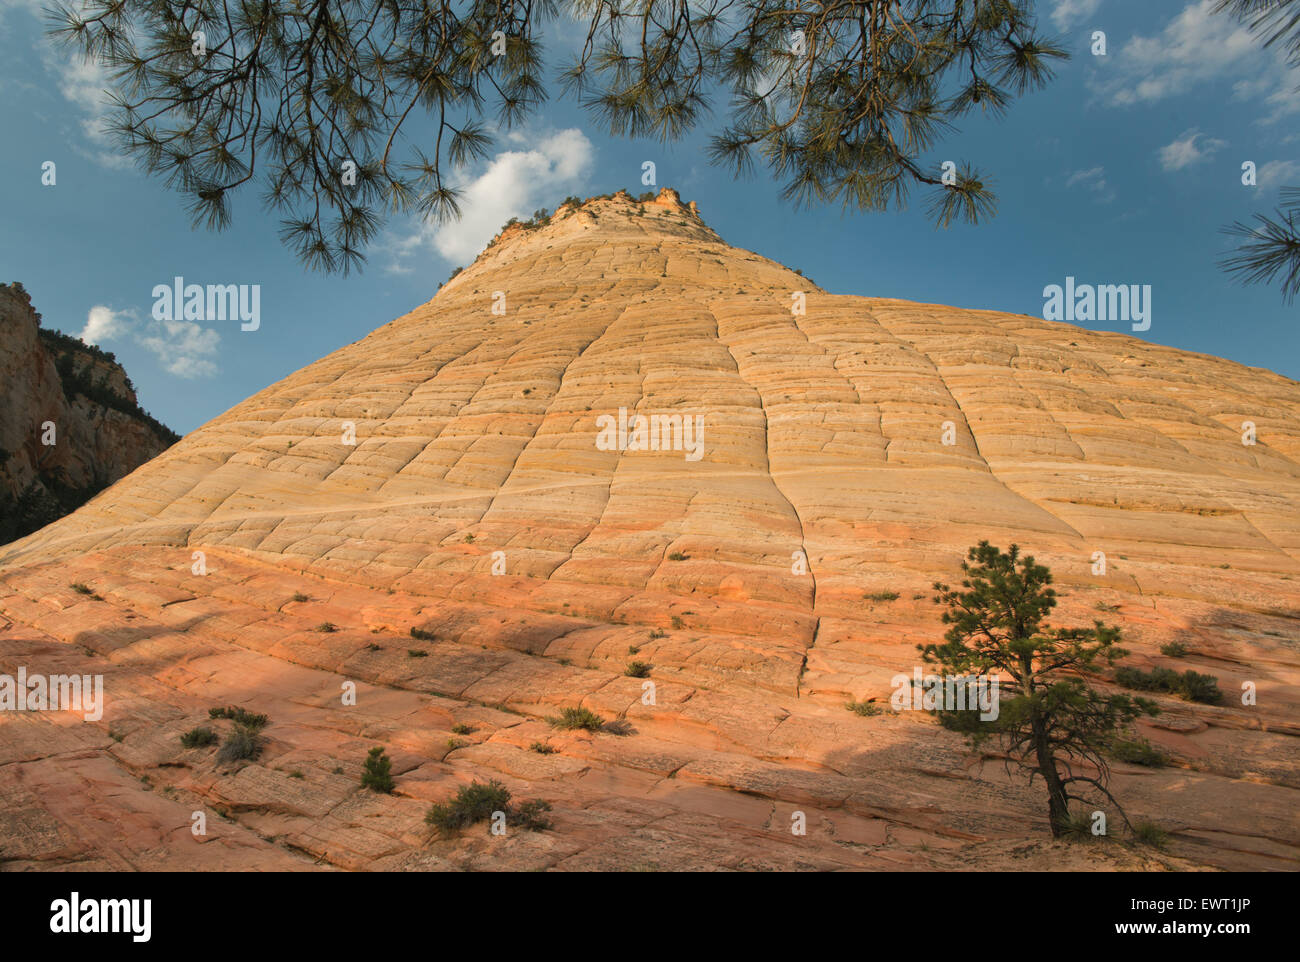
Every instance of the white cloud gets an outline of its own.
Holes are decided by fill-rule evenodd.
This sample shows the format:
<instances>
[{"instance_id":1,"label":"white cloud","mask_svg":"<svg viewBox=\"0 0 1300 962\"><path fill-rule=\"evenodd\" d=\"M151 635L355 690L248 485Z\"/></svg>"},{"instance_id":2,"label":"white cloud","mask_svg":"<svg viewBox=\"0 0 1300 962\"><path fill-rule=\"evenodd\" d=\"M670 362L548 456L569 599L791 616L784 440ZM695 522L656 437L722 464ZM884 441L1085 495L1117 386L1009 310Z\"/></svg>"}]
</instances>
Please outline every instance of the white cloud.
<instances>
[{"instance_id":1,"label":"white cloud","mask_svg":"<svg viewBox=\"0 0 1300 962\"><path fill-rule=\"evenodd\" d=\"M78 337L87 344L100 344L104 341L122 336L137 317L133 311L115 311L105 305L95 305L89 310L86 325Z\"/></svg>"},{"instance_id":2,"label":"white cloud","mask_svg":"<svg viewBox=\"0 0 1300 962\"><path fill-rule=\"evenodd\" d=\"M1218 150L1227 145L1226 140L1204 137L1196 128L1185 131L1172 142L1158 149L1161 166L1167 171L1175 171L1180 170L1207 158Z\"/></svg>"},{"instance_id":3,"label":"white cloud","mask_svg":"<svg viewBox=\"0 0 1300 962\"><path fill-rule=\"evenodd\" d=\"M1256 176L1257 186L1262 189L1267 189L1279 186L1300 184L1300 163L1289 160L1274 160L1257 166Z\"/></svg>"},{"instance_id":4,"label":"white cloud","mask_svg":"<svg viewBox=\"0 0 1300 962\"><path fill-rule=\"evenodd\" d=\"M1115 199L1114 191L1110 187L1105 176L1105 169L1102 165L1091 168L1074 171L1068 177L1065 184L1067 189L1077 187L1094 192L1097 196L1097 201L1103 203L1109 203Z\"/></svg>"},{"instance_id":5,"label":"white cloud","mask_svg":"<svg viewBox=\"0 0 1300 962\"><path fill-rule=\"evenodd\" d=\"M386 270L391 273L409 272L408 258L427 246L449 261L464 264L474 259L510 217L528 218L540 206L556 203L565 194L581 186L591 166L595 148L581 130L572 128L545 135L512 132L506 139L517 148L498 152L482 172L462 186L461 219L443 225L424 223L411 235L391 237L379 246L393 258Z\"/></svg>"},{"instance_id":6,"label":"white cloud","mask_svg":"<svg viewBox=\"0 0 1300 962\"><path fill-rule=\"evenodd\" d=\"M165 371L179 377L189 379L213 376L219 369L214 359L218 352L220 337L217 331L205 328L195 322L179 320L173 321L142 320L134 310L116 311L104 305L95 305L89 310L85 327L79 336L87 344L100 344L108 340L130 340L154 354Z\"/></svg>"},{"instance_id":7,"label":"white cloud","mask_svg":"<svg viewBox=\"0 0 1300 962\"><path fill-rule=\"evenodd\" d=\"M1271 111L1263 120L1270 123L1300 109L1300 97L1294 89L1300 85L1300 70L1287 64L1282 46L1265 49L1261 40L1232 15L1216 11L1216 0L1194 0L1167 23L1157 36L1133 36L1111 60L1106 74L1094 74L1090 81L1094 91L1115 107L1148 104L1189 93L1204 83L1232 84L1234 99L1261 99Z\"/></svg>"},{"instance_id":8,"label":"white cloud","mask_svg":"<svg viewBox=\"0 0 1300 962\"><path fill-rule=\"evenodd\" d=\"M1057 30L1066 30L1076 23L1094 15L1100 6L1102 0L1057 0L1050 16L1053 23Z\"/></svg>"}]
</instances>

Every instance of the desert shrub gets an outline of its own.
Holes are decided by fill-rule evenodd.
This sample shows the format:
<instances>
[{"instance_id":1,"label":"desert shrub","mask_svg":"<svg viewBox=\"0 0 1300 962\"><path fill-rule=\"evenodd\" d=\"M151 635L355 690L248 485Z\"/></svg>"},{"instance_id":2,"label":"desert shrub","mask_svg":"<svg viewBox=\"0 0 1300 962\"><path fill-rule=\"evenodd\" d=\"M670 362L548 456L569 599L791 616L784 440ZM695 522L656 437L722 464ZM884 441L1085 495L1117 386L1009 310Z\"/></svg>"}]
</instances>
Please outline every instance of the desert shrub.
<instances>
[{"instance_id":1,"label":"desert shrub","mask_svg":"<svg viewBox=\"0 0 1300 962\"><path fill-rule=\"evenodd\" d=\"M210 719L226 719L234 721L236 725L244 727L256 732L265 727L269 721L268 715L250 712L241 707L228 706L209 708L209 715Z\"/></svg>"},{"instance_id":2,"label":"desert shrub","mask_svg":"<svg viewBox=\"0 0 1300 962\"><path fill-rule=\"evenodd\" d=\"M896 600L901 596L896 592L887 590L868 593L863 597L867 600L874 602L888 602Z\"/></svg>"},{"instance_id":3,"label":"desert shrub","mask_svg":"<svg viewBox=\"0 0 1300 962\"><path fill-rule=\"evenodd\" d=\"M223 742L217 753L217 760L224 763L256 759L260 754L263 748L262 739L255 730L242 725L236 725Z\"/></svg>"},{"instance_id":4,"label":"desert shrub","mask_svg":"<svg viewBox=\"0 0 1300 962\"><path fill-rule=\"evenodd\" d=\"M475 729L469 725L461 723L457 723L450 729L453 734L462 735L471 734Z\"/></svg>"},{"instance_id":5,"label":"desert shrub","mask_svg":"<svg viewBox=\"0 0 1300 962\"><path fill-rule=\"evenodd\" d=\"M206 747L218 742L218 735L208 727L196 727L182 734L180 738L183 747L187 749L201 747Z\"/></svg>"},{"instance_id":6,"label":"desert shrub","mask_svg":"<svg viewBox=\"0 0 1300 962\"><path fill-rule=\"evenodd\" d=\"M555 753L557 750L553 747L545 743L538 741L534 741L530 746L530 750L543 755Z\"/></svg>"},{"instance_id":7,"label":"desert shrub","mask_svg":"<svg viewBox=\"0 0 1300 962\"><path fill-rule=\"evenodd\" d=\"M1097 837L1092 834L1092 820L1088 813L1080 810L1071 810L1067 817L1062 822L1062 836L1073 841L1090 841Z\"/></svg>"},{"instance_id":8,"label":"desert shrub","mask_svg":"<svg viewBox=\"0 0 1300 962\"><path fill-rule=\"evenodd\" d=\"M682 561L687 560L689 556L680 552L673 552L668 555L668 560L673 561Z\"/></svg>"},{"instance_id":9,"label":"desert shrub","mask_svg":"<svg viewBox=\"0 0 1300 962\"><path fill-rule=\"evenodd\" d=\"M1110 756L1120 761L1150 767L1162 767L1167 764L1168 758L1164 753L1144 738L1115 738L1110 747Z\"/></svg>"},{"instance_id":10,"label":"desert shrub","mask_svg":"<svg viewBox=\"0 0 1300 962\"><path fill-rule=\"evenodd\" d=\"M1147 673L1135 668L1124 666L1115 671L1115 681L1123 686L1131 689L1175 694L1188 700L1208 704L1217 704L1223 699L1215 676L1188 670L1181 674L1171 669L1158 666Z\"/></svg>"},{"instance_id":11,"label":"desert shrub","mask_svg":"<svg viewBox=\"0 0 1300 962\"><path fill-rule=\"evenodd\" d=\"M395 786L391 773L391 761L379 745L370 749L363 766L363 772L361 778L361 785L374 791L386 794L391 794Z\"/></svg>"},{"instance_id":12,"label":"desert shrub","mask_svg":"<svg viewBox=\"0 0 1300 962\"><path fill-rule=\"evenodd\" d=\"M645 662L635 660L627 663L624 674L629 677L640 678L648 677L652 666Z\"/></svg>"},{"instance_id":13,"label":"desert shrub","mask_svg":"<svg viewBox=\"0 0 1300 962\"><path fill-rule=\"evenodd\" d=\"M1181 642L1175 641L1162 645L1160 649L1161 654L1169 657L1180 658L1186 656L1189 650L1187 645Z\"/></svg>"},{"instance_id":14,"label":"desert shrub","mask_svg":"<svg viewBox=\"0 0 1300 962\"><path fill-rule=\"evenodd\" d=\"M90 596L94 594L93 590L83 583L78 582L68 585L72 590L79 594Z\"/></svg>"},{"instance_id":15,"label":"desert shrub","mask_svg":"<svg viewBox=\"0 0 1300 962\"><path fill-rule=\"evenodd\" d=\"M309 596L301 592L295 592L291 600L300 603L307 602L311 600Z\"/></svg>"},{"instance_id":16,"label":"desert shrub","mask_svg":"<svg viewBox=\"0 0 1300 962\"><path fill-rule=\"evenodd\" d=\"M428 653L422 650L414 649L408 649L408 657L415 658L423 658L428 656Z\"/></svg>"},{"instance_id":17,"label":"desert shrub","mask_svg":"<svg viewBox=\"0 0 1300 962\"><path fill-rule=\"evenodd\" d=\"M471 824L489 819L495 811L508 811L511 794L499 781L491 780L485 784L474 780L470 785L461 787L455 796L447 802L433 804L425 815L425 822L443 833L453 832Z\"/></svg>"},{"instance_id":18,"label":"desert shrub","mask_svg":"<svg viewBox=\"0 0 1300 962\"><path fill-rule=\"evenodd\" d=\"M516 810L507 812L507 822L530 831L542 831L550 828L552 823L544 814L551 811L552 807L549 802L538 799L531 799L520 804Z\"/></svg>"},{"instance_id":19,"label":"desert shrub","mask_svg":"<svg viewBox=\"0 0 1300 962\"><path fill-rule=\"evenodd\" d=\"M329 622L324 622L317 626L314 630L323 633L333 633L338 630L337 626Z\"/></svg>"},{"instance_id":20,"label":"desert shrub","mask_svg":"<svg viewBox=\"0 0 1300 962\"><path fill-rule=\"evenodd\" d=\"M1166 847L1169 838L1168 833L1155 824L1149 821L1140 821L1133 826L1135 838L1141 843L1160 849Z\"/></svg>"},{"instance_id":21,"label":"desert shrub","mask_svg":"<svg viewBox=\"0 0 1300 962\"><path fill-rule=\"evenodd\" d=\"M1162 667L1157 667L1148 672L1129 666L1122 666L1115 670L1115 681L1122 686L1135 690L1171 693L1177 691L1180 685L1178 672Z\"/></svg>"},{"instance_id":22,"label":"desert shrub","mask_svg":"<svg viewBox=\"0 0 1300 962\"><path fill-rule=\"evenodd\" d=\"M414 626L409 629L409 633L411 637L417 640L421 640L433 642L439 640L438 636L434 633Z\"/></svg>"},{"instance_id":23,"label":"desert shrub","mask_svg":"<svg viewBox=\"0 0 1300 962\"><path fill-rule=\"evenodd\" d=\"M1181 695L1188 700L1206 704L1219 704L1222 700L1222 693L1217 684L1217 678L1211 675L1198 673L1189 669L1181 677Z\"/></svg>"},{"instance_id":24,"label":"desert shrub","mask_svg":"<svg viewBox=\"0 0 1300 962\"><path fill-rule=\"evenodd\" d=\"M846 704L846 708L863 717L870 717L879 715L883 713L883 708L874 702L865 700L859 702L855 701L850 701Z\"/></svg>"},{"instance_id":25,"label":"desert shrub","mask_svg":"<svg viewBox=\"0 0 1300 962\"><path fill-rule=\"evenodd\" d=\"M592 711L584 707L568 707L561 710L561 714L557 717L548 718L549 723L554 727L564 730L587 730L593 732L599 732L604 726L603 720Z\"/></svg>"}]
</instances>

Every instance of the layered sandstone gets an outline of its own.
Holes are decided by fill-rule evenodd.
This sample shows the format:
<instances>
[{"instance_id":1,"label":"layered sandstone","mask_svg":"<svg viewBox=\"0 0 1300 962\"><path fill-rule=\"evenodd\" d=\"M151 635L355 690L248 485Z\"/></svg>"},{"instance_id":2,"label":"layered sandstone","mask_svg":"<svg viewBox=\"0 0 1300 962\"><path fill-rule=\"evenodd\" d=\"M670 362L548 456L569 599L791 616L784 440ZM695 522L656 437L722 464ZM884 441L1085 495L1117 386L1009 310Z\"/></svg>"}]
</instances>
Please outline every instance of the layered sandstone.
<instances>
[{"instance_id":1,"label":"layered sandstone","mask_svg":"<svg viewBox=\"0 0 1300 962\"><path fill-rule=\"evenodd\" d=\"M1035 318L828 293L780 264L727 245L673 194L641 205L624 195L561 208L546 227L509 229L428 303L230 409L69 517L0 552L1 670L102 672L109 706L98 723L63 714L0 714L0 833L10 865L193 868L710 868L1159 867L1296 868L1300 651L1300 385L1264 370ZM1054 569L1063 598L1058 624L1120 623L1134 663L1213 673L1229 697L1221 707L1160 698L1165 713L1141 731L1175 757L1168 769L1115 764L1113 789L1131 811L1174 833L1168 852L1049 842L1042 794L918 712L862 717L845 709L848 699L889 699L891 677L917 665L916 646L942 634L930 583L952 578L967 546L981 539L1018 543ZM487 777L555 805L552 830L436 839L420 821L430 802ZM182 750L177 737L224 703L270 714L267 751L251 765L219 766L210 749ZM703 416L702 458L676 450L602 450L598 418L634 414ZM394 758L394 796L359 790L360 762L377 743ZM628 733L559 733L545 719L581 704ZM655 704L626 665L648 662ZM207 838L190 835L191 812L212 814ZM1158 653L1172 639L1191 649L1181 660ZM1257 686L1257 706L1239 704L1242 682ZM1257 444L1242 444L1243 421L1256 424ZM805 814L807 835L791 834L793 813Z\"/></svg>"}]
</instances>

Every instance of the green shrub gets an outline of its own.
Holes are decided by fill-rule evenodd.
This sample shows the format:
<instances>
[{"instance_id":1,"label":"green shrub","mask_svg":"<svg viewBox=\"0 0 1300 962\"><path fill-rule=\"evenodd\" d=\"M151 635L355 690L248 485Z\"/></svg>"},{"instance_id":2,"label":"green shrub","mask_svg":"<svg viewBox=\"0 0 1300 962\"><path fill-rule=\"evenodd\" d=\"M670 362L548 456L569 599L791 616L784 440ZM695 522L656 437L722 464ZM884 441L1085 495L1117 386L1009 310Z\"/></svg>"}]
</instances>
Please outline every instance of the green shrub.
<instances>
[{"instance_id":1,"label":"green shrub","mask_svg":"<svg viewBox=\"0 0 1300 962\"><path fill-rule=\"evenodd\" d=\"M1187 646L1181 642L1175 641L1162 645L1160 649L1161 654L1169 657L1180 658L1186 656L1189 650Z\"/></svg>"},{"instance_id":2,"label":"green shrub","mask_svg":"<svg viewBox=\"0 0 1300 962\"><path fill-rule=\"evenodd\" d=\"M469 825L488 820L498 811L505 815L507 824L533 831L543 831L552 825L545 815L553 808L549 802L536 799L525 801L516 808L511 806L511 794L499 781L491 780L485 784L475 781L459 790L454 798L444 803L434 803L426 813L425 822L445 835L453 833Z\"/></svg>"},{"instance_id":3,"label":"green shrub","mask_svg":"<svg viewBox=\"0 0 1300 962\"><path fill-rule=\"evenodd\" d=\"M554 727L564 730L577 730L582 729L594 732L600 731L604 726L603 720L593 712L584 707L570 707L562 709L560 716L549 718L549 723Z\"/></svg>"},{"instance_id":4,"label":"green shrub","mask_svg":"<svg viewBox=\"0 0 1300 962\"><path fill-rule=\"evenodd\" d=\"M236 725L219 748L216 761L224 763L245 760L253 760L259 756L263 747L262 739L255 730L241 725Z\"/></svg>"},{"instance_id":5,"label":"green shrub","mask_svg":"<svg viewBox=\"0 0 1300 962\"><path fill-rule=\"evenodd\" d=\"M469 725L461 723L457 723L450 729L453 734L462 735L467 735L473 733L475 729Z\"/></svg>"},{"instance_id":6,"label":"green shrub","mask_svg":"<svg viewBox=\"0 0 1300 962\"><path fill-rule=\"evenodd\" d=\"M868 593L864 595L864 599L874 602L888 602L896 600L901 596L896 592L887 590Z\"/></svg>"},{"instance_id":7,"label":"green shrub","mask_svg":"<svg viewBox=\"0 0 1300 962\"><path fill-rule=\"evenodd\" d=\"M187 749L208 746L218 742L218 735L208 727L196 727L182 734L180 738L183 747Z\"/></svg>"},{"instance_id":8,"label":"green shrub","mask_svg":"<svg viewBox=\"0 0 1300 962\"><path fill-rule=\"evenodd\" d=\"M1063 836L1072 841L1091 841L1097 837L1092 834L1092 820L1088 813L1078 810L1071 810L1062 825Z\"/></svg>"},{"instance_id":9,"label":"green shrub","mask_svg":"<svg viewBox=\"0 0 1300 962\"><path fill-rule=\"evenodd\" d=\"M391 794L395 786L391 773L391 761L380 746L371 748L364 764L361 779L361 785L374 791L386 794Z\"/></svg>"},{"instance_id":10,"label":"green shrub","mask_svg":"<svg viewBox=\"0 0 1300 962\"><path fill-rule=\"evenodd\" d=\"M409 629L409 634L413 639L434 642L440 640L435 633L414 626Z\"/></svg>"},{"instance_id":11,"label":"green shrub","mask_svg":"<svg viewBox=\"0 0 1300 962\"><path fill-rule=\"evenodd\" d=\"M311 600L309 596L301 592L295 592L291 600L300 603L307 602Z\"/></svg>"},{"instance_id":12,"label":"green shrub","mask_svg":"<svg viewBox=\"0 0 1300 962\"><path fill-rule=\"evenodd\" d=\"M557 749L545 743L538 741L534 741L530 746L530 750L543 755L556 753Z\"/></svg>"},{"instance_id":13,"label":"green shrub","mask_svg":"<svg viewBox=\"0 0 1300 962\"><path fill-rule=\"evenodd\" d=\"M652 666L645 662L633 660L627 663L624 674L629 677L640 678L648 677Z\"/></svg>"},{"instance_id":14,"label":"green shrub","mask_svg":"<svg viewBox=\"0 0 1300 962\"><path fill-rule=\"evenodd\" d=\"M688 560L689 555L679 552L673 552L668 555L668 560L675 561L681 561Z\"/></svg>"},{"instance_id":15,"label":"green shrub","mask_svg":"<svg viewBox=\"0 0 1300 962\"><path fill-rule=\"evenodd\" d=\"M323 633L333 633L337 631L337 626L329 622L324 622L317 626L314 630Z\"/></svg>"},{"instance_id":16,"label":"green shrub","mask_svg":"<svg viewBox=\"0 0 1300 962\"><path fill-rule=\"evenodd\" d=\"M1150 767L1164 767L1168 761L1166 754L1153 745L1146 738L1117 738L1111 741L1110 753L1115 759L1123 762Z\"/></svg>"},{"instance_id":17,"label":"green shrub","mask_svg":"<svg viewBox=\"0 0 1300 962\"><path fill-rule=\"evenodd\" d=\"M443 833L451 833L471 824L489 819L496 811L508 811L511 794L499 781L491 780L485 784L475 781L469 785L461 787L454 798L447 802L433 804L425 815L425 822Z\"/></svg>"},{"instance_id":18,"label":"green shrub","mask_svg":"<svg viewBox=\"0 0 1300 962\"><path fill-rule=\"evenodd\" d=\"M250 712L241 707L229 706L227 707L216 707L209 709L209 718L214 719L226 719L234 721L238 725L254 731L259 731L267 725L269 721L268 715Z\"/></svg>"},{"instance_id":19,"label":"green shrub","mask_svg":"<svg viewBox=\"0 0 1300 962\"><path fill-rule=\"evenodd\" d=\"M83 583L78 582L68 585L72 590L79 594L90 596L94 594L93 590Z\"/></svg>"},{"instance_id":20,"label":"green shrub","mask_svg":"<svg viewBox=\"0 0 1300 962\"><path fill-rule=\"evenodd\" d=\"M1181 677L1181 693L1184 698L1191 701L1207 704L1218 704L1222 701L1223 695L1217 684L1217 678L1211 675L1198 673L1189 669Z\"/></svg>"},{"instance_id":21,"label":"green shrub","mask_svg":"<svg viewBox=\"0 0 1300 962\"><path fill-rule=\"evenodd\" d=\"M883 713L883 708L874 702L865 700L859 702L853 701L849 701L846 705L847 708L857 714L864 717L870 717L879 715Z\"/></svg>"}]
</instances>

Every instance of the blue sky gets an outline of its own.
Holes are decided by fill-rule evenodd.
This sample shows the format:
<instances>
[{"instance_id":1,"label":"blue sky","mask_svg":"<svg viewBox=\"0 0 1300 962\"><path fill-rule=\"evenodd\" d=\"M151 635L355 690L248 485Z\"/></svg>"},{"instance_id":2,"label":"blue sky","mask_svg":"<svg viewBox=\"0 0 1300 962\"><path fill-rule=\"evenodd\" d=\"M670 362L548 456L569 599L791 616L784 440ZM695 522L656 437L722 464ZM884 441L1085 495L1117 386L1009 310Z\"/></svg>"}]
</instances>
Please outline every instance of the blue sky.
<instances>
[{"instance_id":1,"label":"blue sky","mask_svg":"<svg viewBox=\"0 0 1300 962\"><path fill-rule=\"evenodd\" d=\"M233 227L219 234L190 228L183 199L134 169L99 131L102 81L95 71L52 46L31 0L0 0L0 275L24 283L47 326L82 335L115 352L135 382L143 406L181 433L191 430L269 384L426 301L455 266L467 264L508 217L555 205L567 194L586 196L623 187L640 192L642 161L655 161L658 186L674 186L728 242L800 269L829 291L1043 315L1043 288L1073 275L1079 283L1152 285L1152 325L1140 338L1261 366L1300 380L1300 306L1285 307L1276 288L1239 286L1215 267L1230 242L1218 228L1275 206L1282 185L1300 185L1300 75L1205 0L1040 0L1040 19L1073 53L1046 90L1018 99L1004 119L969 117L925 159L968 161L990 174L1000 202L997 216L983 225L936 230L916 194L909 209L886 214L842 213L838 208L792 209L765 171L740 182L707 161L708 125L676 145L610 138L571 100L553 99L521 134L499 137L490 159L461 174L469 199L465 220L443 230L404 219L393 221L362 274L342 277L307 272L278 240L276 219L260 210L256 188L235 202ZM180 274L188 283L261 285L261 327L244 333L237 321L163 324L152 319L152 289ZM1095 29L1106 33L1107 56L1089 52ZM1244 161L1256 163L1258 186L1242 186ZM45 161L56 163L56 185L40 183ZM1128 323L1109 321L1082 325L1129 333Z\"/></svg>"}]
</instances>

